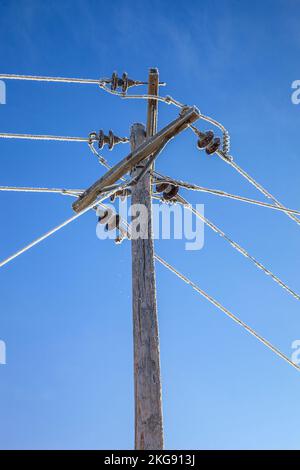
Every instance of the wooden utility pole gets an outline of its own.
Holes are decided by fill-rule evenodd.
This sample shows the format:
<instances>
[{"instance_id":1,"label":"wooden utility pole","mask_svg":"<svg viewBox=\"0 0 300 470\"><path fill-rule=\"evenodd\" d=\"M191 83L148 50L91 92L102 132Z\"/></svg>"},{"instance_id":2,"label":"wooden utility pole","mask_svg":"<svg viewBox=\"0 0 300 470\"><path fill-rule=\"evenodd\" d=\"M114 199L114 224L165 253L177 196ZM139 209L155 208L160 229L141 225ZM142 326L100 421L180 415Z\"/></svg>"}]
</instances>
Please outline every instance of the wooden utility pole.
<instances>
[{"instance_id":1,"label":"wooden utility pole","mask_svg":"<svg viewBox=\"0 0 300 470\"><path fill-rule=\"evenodd\" d=\"M141 232L145 232L146 238L132 239L132 278L133 300L134 366L135 408L135 450L143 449L148 450L163 449L163 426L159 339L157 311L153 237L152 218L152 190L150 169L148 170L142 179L132 188L132 205L141 204L146 208L148 216L146 221L147 227L140 227ZM153 136L157 130L157 100L148 100L147 127L146 132L143 124L133 124L131 132L131 146L133 151L143 143L145 139ZM149 76L148 95L158 95L158 69L150 69ZM134 169L133 176L139 173L147 163L147 159Z\"/></svg>"},{"instance_id":2,"label":"wooden utility pole","mask_svg":"<svg viewBox=\"0 0 300 470\"><path fill-rule=\"evenodd\" d=\"M139 217L140 227L140 236L137 236L136 223L131 224L132 247L133 323L134 345L134 375L135 397L135 449L156 450L163 449L163 427L159 340L156 295L152 217L152 192L151 165L160 152L168 142L200 118L200 111L195 107L186 107L182 109L178 117L157 133L157 113L158 101L154 99L148 99L147 125L146 130L143 124L134 124L131 129L131 153L124 158L110 169L91 186L84 191L72 205L74 211L78 213L86 209L95 202L100 195L106 192L125 175L131 172L132 178L130 182L133 217ZM148 95L158 95L158 69L150 69L149 76ZM136 209L140 210L141 215L146 215L144 220L136 214Z\"/></svg>"},{"instance_id":3,"label":"wooden utility pole","mask_svg":"<svg viewBox=\"0 0 300 470\"><path fill-rule=\"evenodd\" d=\"M167 125L152 137L143 140L142 144L119 162L84 192L72 205L74 211L79 212L85 209L96 200L99 195L108 187L112 185L151 155L162 150L165 144L188 127L188 126L200 118L200 113L198 109L194 107L190 107L180 114L180 116Z\"/></svg>"}]
</instances>

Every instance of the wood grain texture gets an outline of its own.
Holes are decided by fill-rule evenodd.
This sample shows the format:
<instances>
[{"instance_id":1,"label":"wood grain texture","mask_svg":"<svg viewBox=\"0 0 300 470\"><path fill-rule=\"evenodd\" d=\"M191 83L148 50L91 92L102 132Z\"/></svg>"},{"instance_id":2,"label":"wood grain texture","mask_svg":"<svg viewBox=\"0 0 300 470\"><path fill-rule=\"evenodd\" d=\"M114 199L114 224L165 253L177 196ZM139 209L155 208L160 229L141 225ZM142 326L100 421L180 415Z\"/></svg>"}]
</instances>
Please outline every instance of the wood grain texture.
<instances>
[{"instance_id":1,"label":"wood grain texture","mask_svg":"<svg viewBox=\"0 0 300 470\"><path fill-rule=\"evenodd\" d=\"M103 190L107 186L113 185L115 183L135 166L144 160L161 147L169 140L185 129L191 124L201 117L199 111L195 106L188 109L180 116L152 137L146 140L144 139L143 143L137 147L126 157L118 163L88 189L73 203L72 207L75 212L80 212L93 203Z\"/></svg>"},{"instance_id":2,"label":"wood grain texture","mask_svg":"<svg viewBox=\"0 0 300 470\"><path fill-rule=\"evenodd\" d=\"M150 177L148 173L132 190L132 204L143 204L147 209L148 217L146 230L149 238L132 240L132 278L133 300L133 324L134 346L134 372L135 394L135 449L155 450L163 448L162 409L160 374L160 361L156 293L154 261L154 253L152 231ZM139 145L146 137L145 127L140 124L136 124L132 127L131 138L132 149ZM144 226L141 230L145 233Z\"/></svg>"},{"instance_id":3,"label":"wood grain texture","mask_svg":"<svg viewBox=\"0 0 300 470\"><path fill-rule=\"evenodd\" d=\"M141 230L149 235L146 239L140 238L132 241L132 267L133 311L134 359L135 409L135 450L157 450L163 449L163 432L162 401L160 367L160 358L155 275L152 221L151 177L148 171L145 176L133 187L132 196L132 204L143 204L147 209L148 217L146 222L147 227ZM131 131L131 146L133 151L143 143L146 138L146 132L143 124L134 124ZM156 131L157 101L153 107L154 100L148 105L147 126L147 137L152 136ZM152 78L150 69L149 80L149 94L157 94L158 82L158 73ZM141 166L145 165L147 161L140 163L139 168L134 170L133 175L142 170Z\"/></svg>"}]
</instances>

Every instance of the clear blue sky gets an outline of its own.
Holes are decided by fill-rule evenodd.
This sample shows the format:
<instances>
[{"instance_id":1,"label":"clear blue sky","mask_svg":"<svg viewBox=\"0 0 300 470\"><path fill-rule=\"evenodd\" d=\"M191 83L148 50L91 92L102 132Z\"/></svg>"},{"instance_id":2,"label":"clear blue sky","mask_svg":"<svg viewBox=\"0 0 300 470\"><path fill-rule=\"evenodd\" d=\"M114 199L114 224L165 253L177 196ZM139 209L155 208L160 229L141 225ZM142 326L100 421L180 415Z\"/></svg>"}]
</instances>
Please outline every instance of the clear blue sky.
<instances>
[{"instance_id":1,"label":"clear blue sky","mask_svg":"<svg viewBox=\"0 0 300 470\"><path fill-rule=\"evenodd\" d=\"M190 104L197 104L202 112L221 120L231 132L232 153L238 162L290 207L300 208L298 139L300 107L291 103L291 83L299 77L300 29L300 1L151 1L75 1L0 1L0 72L96 78L127 70L133 78L146 79L149 67L158 66L161 77L169 86L162 91ZM133 448L133 394L130 245L96 239L96 216L91 212L0 271L0 338L7 343L7 366L0 366L0 448L48 449ZM157 277L166 447L203 449L300 448L300 375L161 266L157 266ZM155 250L290 356L292 340L300 339L299 304L207 228L203 250L186 252L183 241L157 241ZM95 86L7 82L7 104L0 106L0 131L85 136L92 130L111 128L120 135L128 135L130 123L145 120L145 102L123 101L105 94ZM199 193L188 195L191 201L205 204L205 214L292 286L299 291L299 228L283 214ZM84 144L0 141L1 185L69 187L88 187L103 171ZM1 259L71 215L71 199L53 195L0 194L1 217L0 248ZM209 158L197 151L193 134L187 132L170 144L156 166L160 171L203 185L258 198L260 194L217 157ZM176 110L160 104L159 127L176 117ZM124 146L104 155L114 163L128 151Z\"/></svg>"}]
</instances>

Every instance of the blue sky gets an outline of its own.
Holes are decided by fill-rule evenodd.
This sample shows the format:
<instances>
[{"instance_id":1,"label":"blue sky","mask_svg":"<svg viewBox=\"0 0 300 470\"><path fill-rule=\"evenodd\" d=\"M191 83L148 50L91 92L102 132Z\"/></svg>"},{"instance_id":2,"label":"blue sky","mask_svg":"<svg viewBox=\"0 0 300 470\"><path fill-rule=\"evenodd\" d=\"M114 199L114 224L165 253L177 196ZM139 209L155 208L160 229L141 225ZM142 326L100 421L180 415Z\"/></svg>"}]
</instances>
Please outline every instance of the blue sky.
<instances>
[{"instance_id":1,"label":"blue sky","mask_svg":"<svg viewBox=\"0 0 300 470\"><path fill-rule=\"evenodd\" d=\"M113 70L126 71L134 78L146 80L149 67L157 66L168 88L160 90L222 121L231 133L233 158L290 207L300 208L298 139L300 107L291 103L291 84L298 76L300 1L151 1L112 1L0 1L0 72L95 78L110 75ZM0 271L0 338L7 344L7 366L0 365L0 447L4 449L129 449L133 447L133 394L130 245L97 240L95 214L89 213ZM166 448L206 449L299 448L299 409L300 375L158 264L157 277ZM300 339L299 304L211 231L206 228L204 249L185 252L183 240L156 241L156 251L290 356L292 340ZM11 132L83 136L94 130L111 128L119 135L127 135L132 122L145 121L145 102L119 100L90 85L66 85L7 81L7 104L0 106L0 132ZM206 215L295 289L299 289L299 228L283 214L199 193L186 195L192 203L204 203ZM1 185L69 187L87 187L103 173L85 144L1 140ZM72 214L70 198L60 196L4 193L0 195L1 218L0 247L1 260ZM218 158L197 152L194 135L187 131L170 144L157 163L157 170L198 184L256 198L260 194ZM176 117L178 111L162 104L159 110L159 128ZM122 145L112 153L103 153L113 164L128 152Z\"/></svg>"}]
</instances>

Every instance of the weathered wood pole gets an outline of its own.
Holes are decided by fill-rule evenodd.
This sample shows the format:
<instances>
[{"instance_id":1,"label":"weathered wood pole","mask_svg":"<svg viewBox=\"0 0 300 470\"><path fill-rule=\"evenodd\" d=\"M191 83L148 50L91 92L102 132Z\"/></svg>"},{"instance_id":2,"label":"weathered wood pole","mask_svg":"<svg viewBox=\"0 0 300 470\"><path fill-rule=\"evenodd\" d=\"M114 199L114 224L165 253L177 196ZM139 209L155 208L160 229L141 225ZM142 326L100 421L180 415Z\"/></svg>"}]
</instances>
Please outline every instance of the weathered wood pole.
<instances>
[{"instance_id":1,"label":"weathered wood pole","mask_svg":"<svg viewBox=\"0 0 300 470\"><path fill-rule=\"evenodd\" d=\"M152 137L148 138L136 151L133 151L110 169L98 180L83 193L72 205L74 211L79 212L83 210L96 200L99 195L104 191L106 187L114 184L127 173L131 171L136 166L140 164L157 151L161 150L165 144L188 127L188 126L200 118L200 113L198 109L194 107L190 107L180 114L180 116L167 125Z\"/></svg>"},{"instance_id":2,"label":"weathered wood pole","mask_svg":"<svg viewBox=\"0 0 300 470\"><path fill-rule=\"evenodd\" d=\"M135 449L155 450L163 449L163 433L162 400L160 369L160 358L155 276L153 235L152 230L152 191L150 170L132 189L132 209L138 204L143 205L146 210L147 218L144 222L145 226L140 226L140 232L144 234L145 238L132 239L132 267L133 311L134 359L135 412ZM131 131L131 144L132 150L141 145L147 137L153 136L157 130L157 100L148 100L147 132L142 124L133 124ZM148 93L152 95L158 95L158 69L150 69ZM140 163L133 173L141 171L147 160Z\"/></svg>"}]
</instances>

